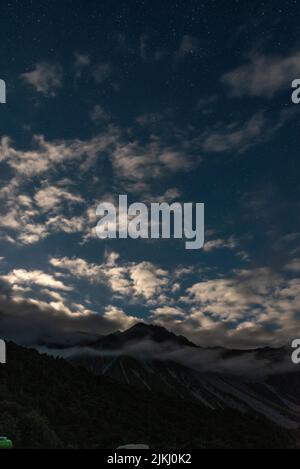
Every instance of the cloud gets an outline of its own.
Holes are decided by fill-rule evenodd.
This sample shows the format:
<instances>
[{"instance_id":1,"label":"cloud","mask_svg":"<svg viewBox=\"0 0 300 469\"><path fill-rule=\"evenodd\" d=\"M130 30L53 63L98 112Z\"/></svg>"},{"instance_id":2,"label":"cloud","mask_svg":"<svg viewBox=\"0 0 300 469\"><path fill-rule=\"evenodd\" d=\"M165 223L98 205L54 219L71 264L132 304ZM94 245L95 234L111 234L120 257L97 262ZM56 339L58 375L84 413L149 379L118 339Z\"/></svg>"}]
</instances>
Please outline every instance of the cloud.
<instances>
[{"instance_id":1,"label":"cloud","mask_svg":"<svg viewBox=\"0 0 300 469\"><path fill-rule=\"evenodd\" d=\"M118 261L120 257L119 253L118 253L114 251L105 251L104 256L104 261L106 265L111 267L117 265L117 261Z\"/></svg>"},{"instance_id":2,"label":"cloud","mask_svg":"<svg viewBox=\"0 0 300 469\"><path fill-rule=\"evenodd\" d=\"M115 264L106 268L105 274L109 286L112 291L117 298L129 298L130 296L133 301L133 294L134 294L132 286L132 282L130 278L130 270L129 266L125 265L115 265Z\"/></svg>"},{"instance_id":3,"label":"cloud","mask_svg":"<svg viewBox=\"0 0 300 469\"><path fill-rule=\"evenodd\" d=\"M238 315L242 314L247 302L243 295L238 290L234 279L214 279L197 283L187 289L189 297L188 303L197 304L207 312L216 317L221 317L221 319L234 319Z\"/></svg>"},{"instance_id":4,"label":"cloud","mask_svg":"<svg viewBox=\"0 0 300 469\"><path fill-rule=\"evenodd\" d=\"M256 347L268 345L276 347L289 344L292 339L300 333L298 314L300 303L300 282L298 278L287 279L282 275L275 273L269 268L262 268L237 270L231 276L206 280L198 282L187 288L187 295L182 297L181 301L190 307L189 313L181 320L173 323L167 319L160 318L160 322L166 325L175 332L180 332L196 342L204 346L219 345L238 348Z\"/></svg>"},{"instance_id":5,"label":"cloud","mask_svg":"<svg viewBox=\"0 0 300 469\"><path fill-rule=\"evenodd\" d=\"M237 122L232 122L228 124L218 124L215 129L208 129L201 137L201 146L205 152L223 153L224 152L235 151L239 153L243 153L251 147L269 140L295 113L292 111L282 111L274 122L267 118L264 112L259 111L243 123Z\"/></svg>"},{"instance_id":6,"label":"cloud","mask_svg":"<svg viewBox=\"0 0 300 469\"><path fill-rule=\"evenodd\" d=\"M0 226L7 231L6 241L14 243L17 242L26 245L32 244L44 239L52 233L60 231L67 233L81 232L84 233L87 228L86 218L83 215L79 216L71 216L74 205L82 204L83 200L80 195L71 192L61 187L66 181L57 181L57 186L47 186L45 181L42 182L41 188L37 190L33 197L24 193L26 183L22 184L20 178L13 178L11 182L8 186L9 190L0 191L0 197L2 205L2 215L0 218ZM52 216L45 216L49 210ZM64 215L61 214L60 211L64 211ZM14 183L15 179L19 182Z\"/></svg>"},{"instance_id":7,"label":"cloud","mask_svg":"<svg viewBox=\"0 0 300 469\"><path fill-rule=\"evenodd\" d=\"M49 230L47 234L51 234L49 232L62 232L71 234L72 233L83 233L86 229L86 219L82 216L75 216L68 218L62 215L56 215L48 218L46 222L46 226Z\"/></svg>"},{"instance_id":8,"label":"cloud","mask_svg":"<svg viewBox=\"0 0 300 469\"><path fill-rule=\"evenodd\" d=\"M286 264L285 268L287 271L296 272L300 272L300 258L296 258L294 259L293 259L289 262Z\"/></svg>"},{"instance_id":9,"label":"cloud","mask_svg":"<svg viewBox=\"0 0 300 469\"><path fill-rule=\"evenodd\" d=\"M63 305L59 305L59 300L48 303L44 301L13 299L2 293L0 293L0 320L1 336L7 340L14 340L23 345L34 346L43 351L65 357L79 353L87 353L92 356L107 354L111 356L123 355L153 360L158 359L178 363L201 372L205 371L257 377L263 377L282 372L293 371L294 367L289 358L289 353L284 351L280 359L274 362L273 354L269 355L263 351L261 356L260 351L246 351L237 355L233 355L221 349L208 349L189 347L177 347L174 343L168 342L158 343L147 339L136 342L132 342L121 349L97 351L91 347L101 336L119 330L124 330L140 321L136 317L128 315L120 308L110 305L105 310L103 314L99 314L79 304L75 305L72 310Z\"/></svg>"},{"instance_id":10,"label":"cloud","mask_svg":"<svg viewBox=\"0 0 300 469\"><path fill-rule=\"evenodd\" d=\"M299 76L300 72L300 51L295 51L284 57L280 56L254 55L250 56L248 63L241 66L223 75L222 80L230 89L233 95L238 96L248 95L251 96L263 96L269 98L273 96L277 91L289 89L293 80Z\"/></svg>"},{"instance_id":11,"label":"cloud","mask_svg":"<svg viewBox=\"0 0 300 469\"><path fill-rule=\"evenodd\" d=\"M57 302L63 303L65 300L64 296L61 293L54 290L49 290L48 288L44 288L41 292L42 294L47 296L51 298L53 300Z\"/></svg>"},{"instance_id":12,"label":"cloud","mask_svg":"<svg viewBox=\"0 0 300 469\"><path fill-rule=\"evenodd\" d=\"M66 257L60 258L51 257L49 260L50 265L56 268L66 270L73 276L77 278L86 278L92 282L96 282L102 280L104 275L102 266L91 263L89 263L85 260L81 258L70 258Z\"/></svg>"},{"instance_id":13,"label":"cloud","mask_svg":"<svg viewBox=\"0 0 300 469\"><path fill-rule=\"evenodd\" d=\"M167 306L163 306L157 308L153 310L153 317L154 319L162 317L166 317L173 318L176 320L176 318L183 318L187 315L186 314L181 308Z\"/></svg>"},{"instance_id":14,"label":"cloud","mask_svg":"<svg viewBox=\"0 0 300 469\"><path fill-rule=\"evenodd\" d=\"M49 231L47 229L43 224L37 223L26 223L28 224L24 224L22 229L20 225L20 230L21 232L19 234L18 239L22 244L27 245L33 244L45 238L49 235Z\"/></svg>"},{"instance_id":15,"label":"cloud","mask_svg":"<svg viewBox=\"0 0 300 469\"><path fill-rule=\"evenodd\" d=\"M37 220L42 214L34 208L25 209L21 206L17 205L16 208L10 207L7 213L0 218L0 226L11 233L11 235L7 235L3 239L10 243L14 243L18 242L25 245L33 244L46 238L52 233L62 232L67 233L79 233L83 234L88 229L87 224L87 219L83 216L72 216L69 218L60 214L47 217L43 222ZM56 204L50 207L50 200L43 209L43 213L51 208L57 210L58 206Z\"/></svg>"},{"instance_id":16,"label":"cloud","mask_svg":"<svg viewBox=\"0 0 300 469\"><path fill-rule=\"evenodd\" d=\"M97 104L98 105L95 105L90 113L90 117L92 121L93 122L106 121L110 119L110 118L109 114L105 111L101 105Z\"/></svg>"},{"instance_id":17,"label":"cloud","mask_svg":"<svg viewBox=\"0 0 300 469\"><path fill-rule=\"evenodd\" d=\"M107 291L99 305L102 319L125 328L137 322L137 317L130 312L130 308L139 309L153 322L162 325L175 333L183 335L201 346L222 346L234 348L251 348L269 345L275 347L286 345L299 333L300 280L292 275L294 271L292 267L288 278L265 267L233 270L225 275L212 277L212 272L204 274L205 269L197 269L193 266L178 266L170 271L148 261L136 262L123 261L115 251L107 251L102 262L98 264L91 263L82 258L50 257L49 261L54 273L47 273L37 270L15 269L0 277L6 288L11 287L11 301L29 301L22 298L22 294L32 294L31 288L35 286L42 287L40 294L51 299L48 303L41 299L31 299L29 303L44 311L50 309L60 315L71 317L77 316L90 318L96 315L85 305L63 297L67 293L73 296L75 280L80 280L82 297L88 285L101 285L101 291ZM77 331L88 331L83 323L77 323L78 328L83 324L84 329L77 328Z\"/></svg>"},{"instance_id":18,"label":"cloud","mask_svg":"<svg viewBox=\"0 0 300 469\"><path fill-rule=\"evenodd\" d=\"M129 262L121 262L117 253L111 251L105 255L104 262L99 264L90 263L81 258L75 258L71 259L66 257L60 258L50 258L49 262L53 267L65 270L75 277L87 280L92 283L105 283L118 298L130 298L133 302L142 298L150 303L156 300L159 296L169 285L168 272L152 263L144 261L139 263Z\"/></svg>"},{"instance_id":19,"label":"cloud","mask_svg":"<svg viewBox=\"0 0 300 469\"><path fill-rule=\"evenodd\" d=\"M12 233L16 233L19 241L24 244L31 244L48 236L48 232L47 228L43 223L35 222L34 218L38 215L38 211L33 207L31 198L28 196L24 197L22 194L20 198L13 193L8 196L7 209L6 213L0 217L0 226ZM8 235L7 234L6 241L14 243L16 240L14 236Z\"/></svg>"},{"instance_id":20,"label":"cloud","mask_svg":"<svg viewBox=\"0 0 300 469\"><path fill-rule=\"evenodd\" d=\"M228 239L218 238L206 241L205 242L203 248L204 252L209 252L218 249L235 249L238 245L236 240L234 236L230 236Z\"/></svg>"},{"instance_id":21,"label":"cloud","mask_svg":"<svg viewBox=\"0 0 300 469\"><path fill-rule=\"evenodd\" d=\"M73 194L61 188L53 186L49 186L36 191L34 198L36 203L39 207L45 211L53 210L57 210L57 209L63 202L78 203L83 203L82 197L78 194Z\"/></svg>"},{"instance_id":22,"label":"cloud","mask_svg":"<svg viewBox=\"0 0 300 469\"><path fill-rule=\"evenodd\" d=\"M300 305L300 281L294 278L288 279L266 267L236 270L226 277L206 279L193 284L196 273L194 268L184 268L179 266L171 272L149 262L122 262L116 252L108 252L103 263L98 265L88 263L81 259L64 259L50 260L52 266L68 270L72 275L86 279L91 282L102 282L107 284L113 293L112 299L126 302L127 306L143 303L147 308L151 308L151 320L188 337L196 343L206 346L219 345L235 346L244 348L267 343L277 346L285 343L297 329L297 312ZM183 284L188 285L183 295L182 288Z\"/></svg>"},{"instance_id":23,"label":"cloud","mask_svg":"<svg viewBox=\"0 0 300 469\"><path fill-rule=\"evenodd\" d=\"M80 139L68 140L60 140L48 142L43 135L33 135L33 150L19 150L13 147L13 144L10 138L6 136L2 137L0 148L0 161L5 162L21 176L37 176L55 169L56 166L64 164L68 162L76 161L81 163L81 169L88 169L95 160L98 154L105 151L111 144L117 141L118 132L115 128L111 127L106 129L104 133L85 141Z\"/></svg>"},{"instance_id":24,"label":"cloud","mask_svg":"<svg viewBox=\"0 0 300 469\"><path fill-rule=\"evenodd\" d=\"M62 281L56 279L55 277L40 270L13 269L11 272L6 275L2 275L0 278L4 281L11 285L19 285L23 286L32 285L36 285L56 289L67 291L72 290L72 287L64 285Z\"/></svg>"},{"instance_id":25,"label":"cloud","mask_svg":"<svg viewBox=\"0 0 300 469\"><path fill-rule=\"evenodd\" d=\"M243 376L248 378L261 379L280 373L295 372L295 367L290 358L289 348L282 349L278 351L276 360L274 360L274 351L264 349L262 350L246 350L235 353L219 348L209 348L207 349L182 345L178 346L175 342L170 341L156 342L148 338L140 340L132 341L119 349L96 350L93 346L81 347L70 347L56 350L52 353L65 358L73 357L79 354L80 356L101 357L105 356L111 359L120 356L128 356L140 360L154 360L165 361L169 363L176 363L197 371L201 373L205 372L223 374L229 374L231 379L234 376ZM79 336L77 339L79 344L83 337Z\"/></svg>"},{"instance_id":26,"label":"cloud","mask_svg":"<svg viewBox=\"0 0 300 469\"><path fill-rule=\"evenodd\" d=\"M48 302L29 298L14 297L9 293L0 293L0 321L1 337L7 340L14 340L21 344L33 346L39 346L46 344L53 347L57 342L61 346L64 344L69 346L73 340L77 345L80 339L86 341L90 339L96 340L98 335L108 334L117 330L124 330L134 319L120 312L114 314L112 309L107 309L107 313L106 317L101 314L87 308L83 304L78 304L69 303L68 307L61 300L56 300Z\"/></svg>"},{"instance_id":27,"label":"cloud","mask_svg":"<svg viewBox=\"0 0 300 469\"><path fill-rule=\"evenodd\" d=\"M2 137L0 147L0 161L8 166L13 171L13 176L0 190L1 209L0 226L8 232L1 234L1 239L11 243L19 242L23 244L32 244L41 240L55 232L75 233L80 231L84 237L92 228L88 208L83 213L74 215L74 205L86 203L80 194L76 194L68 188L73 185L73 181L66 178L57 180L57 170L64 170L67 166L70 173L70 166L76 162L76 169L80 166L80 175L75 174L75 181L81 178L83 172L88 170L95 162L98 155L103 153L116 139L116 131L111 128L104 133L85 141L77 140L65 140L49 142L42 136L34 136L31 150L16 149L9 137ZM51 217L46 217L46 212L52 211ZM47 173L47 179L40 179L45 173ZM32 195L33 186L36 193ZM34 186L31 184L34 178Z\"/></svg>"},{"instance_id":28,"label":"cloud","mask_svg":"<svg viewBox=\"0 0 300 469\"><path fill-rule=\"evenodd\" d=\"M140 319L137 318L132 316L128 316L123 310L115 306L109 305L105 310L104 314L104 318L110 321L120 324L122 324L122 328L125 329L132 327L135 323L140 322Z\"/></svg>"},{"instance_id":29,"label":"cloud","mask_svg":"<svg viewBox=\"0 0 300 469\"><path fill-rule=\"evenodd\" d=\"M168 284L168 273L166 270L159 268L151 263L146 261L133 265L130 269L130 276L133 282L133 288L136 294L144 296L148 301L154 296L159 295Z\"/></svg>"},{"instance_id":30,"label":"cloud","mask_svg":"<svg viewBox=\"0 0 300 469\"><path fill-rule=\"evenodd\" d=\"M111 157L112 164L118 178L123 184L126 189L134 193L150 191L151 184L154 180L165 178L180 171L187 172L199 163L199 158L191 155L189 151L175 144L171 145L166 145L158 138L152 138L148 144L141 144L137 141L126 143L119 143L113 151Z\"/></svg>"},{"instance_id":31,"label":"cloud","mask_svg":"<svg viewBox=\"0 0 300 469\"><path fill-rule=\"evenodd\" d=\"M44 96L48 96L52 97L56 96L58 89L62 87L62 70L60 66L56 64L51 64L46 62L38 63L32 71L21 74L21 79L33 87L34 87L37 92L43 94Z\"/></svg>"}]
</instances>

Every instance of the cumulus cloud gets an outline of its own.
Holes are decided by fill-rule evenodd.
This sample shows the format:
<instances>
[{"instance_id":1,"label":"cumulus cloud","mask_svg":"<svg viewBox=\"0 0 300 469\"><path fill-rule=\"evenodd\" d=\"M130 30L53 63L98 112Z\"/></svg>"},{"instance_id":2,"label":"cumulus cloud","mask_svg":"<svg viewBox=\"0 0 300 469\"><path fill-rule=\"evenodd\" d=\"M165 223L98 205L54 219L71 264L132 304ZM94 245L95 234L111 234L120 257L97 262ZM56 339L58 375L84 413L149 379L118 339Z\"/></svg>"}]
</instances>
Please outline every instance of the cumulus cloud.
<instances>
[{"instance_id":1,"label":"cumulus cloud","mask_svg":"<svg viewBox=\"0 0 300 469\"><path fill-rule=\"evenodd\" d=\"M300 332L298 314L300 303L300 283L298 278L287 279L282 275L274 272L269 268L237 270L227 277L206 280L196 283L187 288L186 295L180 299L191 308L185 319L173 324L167 320L163 322L173 330L179 331L202 345L225 345L238 348L261 346L267 343L272 346L286 345Z\"/></svg>"},{"instance_id":2,"label":"cumulus cloud","mask_svg":"<svg viewBox=\"0 0 300 469\"><path fill-rule=\"evenodd\" d=\"M159 295L168 284L168 273L166 270L159 268L151 263L146 261L133 265L130 269L130 276L133 282L133 288L135 292L139 295L143 295L147 300L151 299L155 295Z\"/></svg>"},{"instance_id":3,"label":"cumulus cloud","mask_svg":"<svg viewBox=\"0 0 300 469\"><path fill-rule=\"evenodd\" d=\"M142 262L138 263L130 262L121 262L117 253L112 251L106 254L104 262L98 264L90 263L83 259L79 258L50 258L49 262L52 266L66 271L77 278L85 279L92 283L101 283L106 282L114 294L118 297L137 299L141 297L146 301L151 302L158 298L160 294L169 287L168 272L156 265L150 262Z\"/></svg>"},{"instance_id":4,"label":"cumulus cloud","mask_svg":"<svg viewBox=\"0 0 300 469\"><path fill-rule=\"evenodd\" d=\"M136 323L141 321L139 319L133 316L128 315L121 309L115 306L110 305L106 307L104 314L104 318L115 323L122 324L122 329L126 329L132 326Z\"/></svg>"}]
</instances>

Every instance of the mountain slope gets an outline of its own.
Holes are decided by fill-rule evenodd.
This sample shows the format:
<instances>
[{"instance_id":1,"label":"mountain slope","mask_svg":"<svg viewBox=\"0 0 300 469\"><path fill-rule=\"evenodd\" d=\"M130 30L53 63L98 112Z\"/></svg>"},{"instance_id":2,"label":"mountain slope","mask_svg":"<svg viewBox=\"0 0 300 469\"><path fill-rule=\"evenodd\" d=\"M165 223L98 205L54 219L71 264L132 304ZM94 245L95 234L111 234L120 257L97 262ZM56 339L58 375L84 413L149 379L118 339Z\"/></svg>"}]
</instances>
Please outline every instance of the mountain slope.
<instances>
[{"instance_id":1,"label":"mountain slope","mask_svg":"<svg viewBox=\"0 0 300 469\"><path fill-rule=\"evenodd\" d=\"M300 428L300 372L289 373L289 357L284 349L263 349L251 351L245 351L217 349L206 350L196 346L184 338L173 334L161 327L138 324L123 333L112 334L96 342L91 349L77 353L69 358L72 363L84 366L94 373L143 389L197 402L212 410L233 409L243 413L253 413L261 415L281 426L290 429ZM246 373L249 365L258 367L260 373ZM235 369L238 365L244 373L234 373ZM280 385L285 382L285 386Z\"/></svg>"},{"instance_id":2,"label":"mountain slope","mask_svg":"<svg viewBox=\"0 0 300 469\"><path fill-rule=\"evenodd\" d=\"M261 447L296 447L299 436L297 431L284 430L256 416L244 415L229 409L221 409L217 413L199 403L194 403L114 382L104 377L97 377L81 367L73 367L62 359L57 359L8 343L8 364L0 366L0 398L1 402L0 425L0 433L12 438L17 447L43 448L47 447L114 448L122 444L136 442L149 444L153 448L158 448Z\"/></svg>"}]
</instances>

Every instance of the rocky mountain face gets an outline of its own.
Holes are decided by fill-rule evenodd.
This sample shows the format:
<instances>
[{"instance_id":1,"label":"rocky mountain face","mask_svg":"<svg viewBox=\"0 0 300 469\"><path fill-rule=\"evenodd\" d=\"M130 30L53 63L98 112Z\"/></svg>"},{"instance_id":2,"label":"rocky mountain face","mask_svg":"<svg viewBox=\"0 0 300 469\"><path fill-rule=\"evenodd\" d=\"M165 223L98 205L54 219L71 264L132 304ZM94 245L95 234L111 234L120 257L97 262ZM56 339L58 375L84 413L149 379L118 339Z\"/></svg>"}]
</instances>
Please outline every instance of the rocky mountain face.
<instances>
[{"instance_id":1,"label":"rocky mountain face","mask_svg":"<svg viewBox=\"0 0 300 469\"><path fill-rule=\"evenodd\" d=\"M52 352L59 352L68 357L68 361L60 357L55 357L11 343L7 343L7 363L0 366L0 433L13 441L15 447L26 448L113 448L133 442L138 442L156 448L298 448L300 439L300 387L299 372L290 366L289 353L284 349L265 349L246 351L201 348L161 327L139 324L128 330L105 336L86 337L79 333L80 342L76 344L74 333L71 340L53 344Z\"/></svg>"},{"instance_id":2,"label":"rocky mountain face","mask_svg":"<svg viewBox=\"0 0 300 469\"><path fill-rule=\"evenodd\" d=\"M289 351L285 349L229 350L219 348L205 349L198 347L181 336L177 336L162 327L143 324L138 324L124 332L120 332L98 339L90 347L78 351L68 358L71 363L84 366L95 374L108 377L118 382L149 391L200 403L207 408L216 412L222 409L233 409L238 412L259 415L286 429L297 429L300 425L300 373L290 361Z\"/></svg>"}]
</instances>

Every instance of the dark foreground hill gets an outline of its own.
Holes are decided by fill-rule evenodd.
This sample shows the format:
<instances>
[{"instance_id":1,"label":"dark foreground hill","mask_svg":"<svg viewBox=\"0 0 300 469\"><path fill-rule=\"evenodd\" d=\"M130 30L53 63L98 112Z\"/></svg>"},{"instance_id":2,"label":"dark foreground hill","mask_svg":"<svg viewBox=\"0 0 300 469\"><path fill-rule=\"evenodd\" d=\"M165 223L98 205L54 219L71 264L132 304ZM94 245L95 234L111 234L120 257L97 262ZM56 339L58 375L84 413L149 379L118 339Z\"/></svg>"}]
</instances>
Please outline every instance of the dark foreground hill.
<instances>
[{"instance_id":1,"label":"dark foreground hill","mask_svg":"<svg viewBox=\"0 0 300 469\"><path fill-rule=\"evenodd\" d=\"M257 416L243 415L231 410L220 409L216 412L199 404L144 390L111 381L105 377L97 376L80 367L73 367L61 358L54 358L8 343L8 364L0 366L0 434L12 438L16 447L49 448L116 448L119 444L139 442L148 444L153 448L263 448L296 447L299 434L297 430L285 430Z\"/></svg>"}]
</instances>

